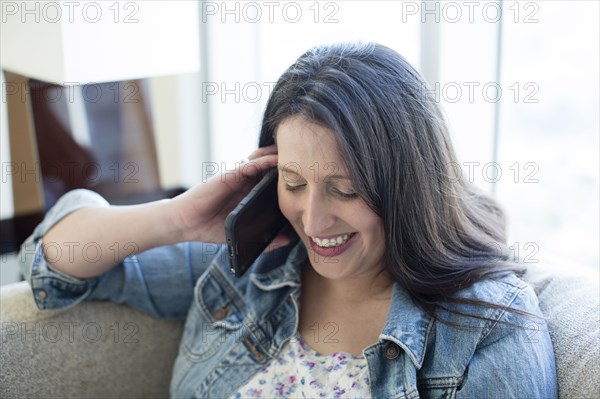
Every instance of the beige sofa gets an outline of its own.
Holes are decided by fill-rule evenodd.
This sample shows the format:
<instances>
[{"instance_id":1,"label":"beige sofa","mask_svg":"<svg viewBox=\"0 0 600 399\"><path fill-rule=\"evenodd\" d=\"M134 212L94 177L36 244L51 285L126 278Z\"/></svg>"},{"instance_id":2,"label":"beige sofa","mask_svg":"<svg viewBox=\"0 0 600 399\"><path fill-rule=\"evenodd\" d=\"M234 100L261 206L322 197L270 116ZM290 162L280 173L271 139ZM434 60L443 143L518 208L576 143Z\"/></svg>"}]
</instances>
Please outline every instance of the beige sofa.
<instances>
[{"instance_id":1,"label":"beige sofa","mask_svg":"<svg viewBox=\"0 0 600 399\"><path fill-rule=\"evenodd\" d=\"M167 397L172 364L176 356L183 323L157 319L125 306L104 302L86 302L65 311L41 312L36 309L28 283L23 282L0 287L1 340L0 361L0 398L142 398ZM599 304L598 271L572 267L560 269L531 264L525 279L533 285L539 297L542 310L547 316L556 356L560 398L600 398L600 361Z\"/></svg>"}]
</instances>

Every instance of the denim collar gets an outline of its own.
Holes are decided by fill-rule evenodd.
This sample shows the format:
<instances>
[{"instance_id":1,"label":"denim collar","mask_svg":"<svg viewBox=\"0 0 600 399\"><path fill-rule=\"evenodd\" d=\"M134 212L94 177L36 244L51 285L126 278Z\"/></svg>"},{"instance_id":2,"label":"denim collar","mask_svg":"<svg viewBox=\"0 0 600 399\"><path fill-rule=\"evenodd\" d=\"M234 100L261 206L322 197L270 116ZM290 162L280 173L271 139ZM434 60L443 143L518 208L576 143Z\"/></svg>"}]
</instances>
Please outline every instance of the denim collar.
<instances>
[{"instance_id":1,"label":"denim collar","mask_svg":"<svg viewBox=\"0 0 600 399\"><path fill-rule=\"evenodd\" d=\"M405 350L407 354L417 369L422 367L427 340L433 324L433 319L414 303L406 289L397 282L393 286L392 301L384 327L379 337L380 342L387 341L392 341ZM301 284L301 271L308 255L303 243L299 241L291 250L285 262L265 272L255 272L250 275L250 280L259 288L265 291L271 291L285 287L294 287L299 288Z\"/></svg>"},{"instance_id":2,"label":"denim collar","mask_svg":"<svg viewBox=\"0 0 600 399\"><path fill-rule=\"evenodd\" d=\"M300 287L301 283L301 270L303 265L307 258L307 252L302 242L298 241L292 248L287 257L285 262L278 265L263 272L255 272L250 275L250 280L258 287L263 290L270 291L281 288L285 286L294 287ZM272 264L277 264L277 262L272 262ZM265 263L269 263L267 260Z\"/></svg>"}]
</instances>

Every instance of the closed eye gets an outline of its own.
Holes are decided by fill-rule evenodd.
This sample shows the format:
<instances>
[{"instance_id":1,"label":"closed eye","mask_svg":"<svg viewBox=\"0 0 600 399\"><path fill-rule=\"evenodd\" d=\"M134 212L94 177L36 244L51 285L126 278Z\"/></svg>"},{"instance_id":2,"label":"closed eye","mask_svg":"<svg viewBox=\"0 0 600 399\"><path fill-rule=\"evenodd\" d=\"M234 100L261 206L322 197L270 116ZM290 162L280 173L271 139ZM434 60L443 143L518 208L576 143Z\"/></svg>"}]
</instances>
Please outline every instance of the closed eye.
<instances>
[{"instance_id":1,"label":"closed eye","mask_svg":"<svg viewBox=\"0 0 600 399\"><path fill-rule=\"evenodd\" d=\"M335 194L344 199L354 199L358 197L358 194L355 192L345 192L340 190L336 188L333 188L332 190Z\"/></svg>"},{"instance_id":2,"label":"closed eye","mask_svg":"<svg viewBox=\"0 0 600 399\"><path fill-rule=\"evenodd\" d=\"M336 188L331 188L331 192L342 199L349 200L353 199L358 198L358 194L355 192L345 192L340 190ZM302 189L307 185L305 184L295 184L285 183L285 188L286 190L291 192L298 191Z\"/></svg>"},{"instance_id":3,"label":"closed eye","mask_svg":"<svg viewBox=\"0 0 600 399\"><path fill-rule=\"evenodd\" d=\"M307 185L305 184L292 184L286 183L285 185L285 189L288 191L297 191Z\"/></svg>"}]
</instances>

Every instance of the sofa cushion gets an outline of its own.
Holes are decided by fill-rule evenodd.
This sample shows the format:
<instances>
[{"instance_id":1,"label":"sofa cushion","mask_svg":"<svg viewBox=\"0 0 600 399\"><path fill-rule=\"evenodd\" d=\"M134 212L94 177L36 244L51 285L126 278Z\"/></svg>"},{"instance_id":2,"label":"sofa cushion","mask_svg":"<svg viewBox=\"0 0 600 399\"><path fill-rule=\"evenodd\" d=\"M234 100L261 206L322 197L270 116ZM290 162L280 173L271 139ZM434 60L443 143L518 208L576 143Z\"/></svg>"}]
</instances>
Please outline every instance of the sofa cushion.
<instances>
[{"instance_id":1,"label":"sofa cushion","mask_svg":"<svg viewBox=\"0 0 600 399\"><path fill-rule=\"evenodd\" d=\"M540 307L546 317L555 353L558 381L559 397L564 399L587 398L600 398L600 332L599 327L600 305L599 272L583 266L565 265L560 267L555 265L529 264L527 272L523 278L532 285L538 296Z\"/></svg>"},{"instance_id":2,"label":"sofa cushion","mask_svg":"<svg viewBox=\"0 0 600 399\"><path fill-rule=\"evenodd\" d=\"M39 311L34 302L30 286L25 281L0 287L0 307L1 329L0 363L3 367L0 376L0 398L30 397L59 398L147 398L168 397L172 366L176 357L184 323L155 318L127 306L108 302L84 302L75 307L60 311Z\"/></svg>"}]
</instances>

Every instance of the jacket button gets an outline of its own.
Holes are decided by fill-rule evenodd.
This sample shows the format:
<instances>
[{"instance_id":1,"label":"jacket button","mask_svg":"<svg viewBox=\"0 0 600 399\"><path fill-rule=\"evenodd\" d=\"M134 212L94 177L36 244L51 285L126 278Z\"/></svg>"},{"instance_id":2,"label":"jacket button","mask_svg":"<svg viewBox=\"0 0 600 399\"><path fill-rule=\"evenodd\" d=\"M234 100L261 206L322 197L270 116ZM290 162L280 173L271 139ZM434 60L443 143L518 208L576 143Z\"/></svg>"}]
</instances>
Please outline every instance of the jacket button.
<instances>
[{"instance_id":1,"label":"jacket button","mask_svg":"<svg viewBox=\"0 0 600 399\"><path fill-rule=\"evenodd\" d=\"M389 360L393 360L397 358L400 354L400 349L398 345L392 342L391 342L386 345L384 352L384 356Z\"/></svg>"},{"instance_id":2,"label":"jacket button","mask_svg":"<svg viewBox=\"0 0 600 399\"><path fill-rule=\"evenodd\" d=\"M41 290L37 291L36 295L39 299L43 299L47 298L47 292L44 290Z\"/></svg>"},{"instance_id":3,"label":"jacket button","mask_svg":"<svg viewBox=\"0 0 600 399\"><path fill-rule=\"evenodd\" d=\"M225 309L224 309L218 308L220 309L216 309L212 314L213 319L217 321L224 319L226 315L226 313Z\"/></svg>"},{"instance_id":4,"label":"jacket button","mask_svg":"<svg viewBox=\"0 0 600 399\"><path fill-rule=\"evenodd\" d=\"M214 310L211 315L215 321L218 321L224 319L228 314L233 304L229 303L228 303L225 307Z\"/></svg>"}]
</instances>

